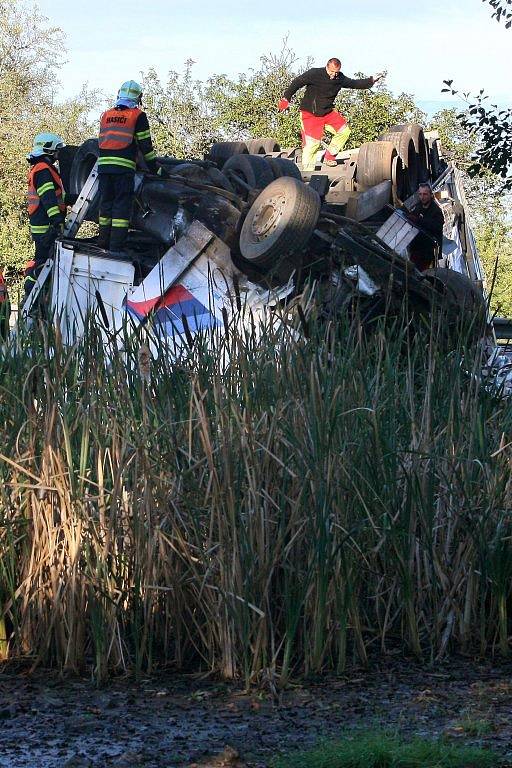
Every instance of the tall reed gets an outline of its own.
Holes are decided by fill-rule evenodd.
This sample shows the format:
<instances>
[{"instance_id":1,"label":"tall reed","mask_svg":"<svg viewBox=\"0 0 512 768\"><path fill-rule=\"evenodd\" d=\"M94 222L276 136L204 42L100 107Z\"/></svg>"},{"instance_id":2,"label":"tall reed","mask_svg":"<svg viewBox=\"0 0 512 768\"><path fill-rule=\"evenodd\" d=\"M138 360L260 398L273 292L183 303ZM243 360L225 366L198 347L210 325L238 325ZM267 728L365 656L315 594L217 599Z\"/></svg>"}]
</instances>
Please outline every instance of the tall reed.
<instances>
[{"instance_id":1,"label":"tall reed","mask_svg":"<svg viewBox=\"0 0 512 768\"><path fill-rule=\"evenodd\" d=\"M99 680L116 671L152 672L160 664L281 685L294 675L361 664L397 648L429 661L454 651L509 654L512 560L511 405L480 385L481 351L460 341L447 347L434 324L411 335L408 324L377 323L370 334L345 320L320 325L300 314L292 332L266 322L256 334L254 323L234 324L227 316L214 352L200 335L177 363L164 353L149 361L143 336L126 338L123 352L110 356L94 323L74 348L64 348L58 329L43 324L20 333L0 355L0 476L0 653L42 664L75 671L92 670Z\"/></svg>"}]
</instances>

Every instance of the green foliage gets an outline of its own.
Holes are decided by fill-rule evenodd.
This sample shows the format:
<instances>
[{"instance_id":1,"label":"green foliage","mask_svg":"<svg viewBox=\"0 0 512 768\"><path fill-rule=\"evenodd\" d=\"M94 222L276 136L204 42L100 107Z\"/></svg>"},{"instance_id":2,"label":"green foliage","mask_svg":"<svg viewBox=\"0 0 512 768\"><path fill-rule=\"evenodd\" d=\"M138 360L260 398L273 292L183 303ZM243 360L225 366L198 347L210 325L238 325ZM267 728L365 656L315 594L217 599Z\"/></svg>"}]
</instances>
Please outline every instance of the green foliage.
<instances>
[{"instance_id":1,"label":"green foliage","mask_svg":"<svg viewBox=\"0 0 512 768\"><path fill-rule=\"evenodd\" d=\"M192 78L192 61L186 62L183 75L171 71L165 87L151 69L144 77L144 97L148 114L155 124L154 134L159 151L179 157L199 156L216 140L245 140L255 137L273 137L285 148L300 145L299 93L295 96L289 111L283 114L278 112L277 105L286 88L299 73L312 65L311 60L299 68L296 56L284 40L280 53L261 56L259 68L239 75L234 79L222 74L212 76L205 84ZM351 145L356 146L365 141L371 141L393 124L424 120L425 116L415 105L412 96L403 93L396 97L382 84L369 91L342 91L335 106L346 115L352 130Z\"/></svg>"},{"instance_id":2,"label":"green foliage","mask_svg":"<svg viewBox=\"0 0 512 768\"><path fill-rule=\"evenodd\" d=\"M488 289L492 288L491 310L500 316L512 317L512 227L507 221L503 212L497 205L494 214L486 215L476 229L476 237L478 249L483 262L487 277Z\"/></svg>"},{"instance_id":3,"label":"green foliage","mask_svg":"<svg viewBox=\"0 0 512 768\"><path fill-rule=\"evenodd\" d=\"M48 21L30 4L8 1L0 3L0 135L2 145L2 161L0 168L0 269L7 269L12 293L12 280L31 256L33 247L29 233L25 202L27 169L26 155L32 145L33 136L40 131L51 130L61 134L67 143L79 143L96 131L89 125L88 114L95 101L95 95L85 90L76 98L62 103L55 103L54 95L58 66L62 60L63 34L60 29L48 25Z\"/></svg>"},{"instance_id":4,"label":"green foliage","mask_svg":"<svg viewBox=\"0 0 512 768\"><path fill-rule=\"evenodd\" d=\"M344 114L352 131L348 146L358 146L362 143L375 140L382 133L387 131L394 124L413 122L424 123L426 116L415 104L412 96L403 92L395 97L381 81L371 89L365 90L341 90L334 107ZM355 77L365 77L363 73L356 73Z\"/></svg>"},{"instance_id":5,"label":"green foliage","mask_svg":"<svg viewBox=\"0 0 512 768\"><path fill-rule=\"evenodd\" d=\"M279 100L287 86L299 73L296 56L284 40L280 53L261 56L259 69L238 75L237 79L232 80L224 75L216 75L209 79L206 93L208 105L213 117L213 123L221 139L244 140L253 137L273 137L284 147L292 147L300 144L300 123L297 97L288 113L279 113L277 107ZM300 72L313 65L309 60Z\"/></svg>"},{"instance_id":6,"label":"green foliage","mask_svg":"<svg viewBox=\"0 0 512 768\"><path fill-rule=\"evenodd\" d=\"M405 742L399 738L383 734L361 734L343 741L323 743L311 750L292 754L275 760L272 768L420 768L491 768L497 768L505 762L494 752L478 748L454 745L441 741L431 741L419 738L409 742Z\"/></svg>"},{"instance_id":7,"label":"green foliage","mask_svg":"<svg viewBox=\"0 0 512 768\"><path fill-rule=\"evenodd\" d=\"M494 9L492 16L494 18L499 22L503 19L505 22L505 27L509 29L512 25L512 0L484 0L484 2L488 2L490 6Z\"/></svg>"},{"instance_id":8,"label":"green foliage","mask_svg":"<svg viewBox=\"0 0 512 768\"><path fill-rule=\"evenodd\" d=\"M152 136L159 153L179 158L201 157L218 138L205 105L205 85L192 77L192 60L187 60L183 73L170 72L166 84L162 83L155 70L151 69L143 77L144 104L152 129Z\"/></svg>"}]
</instances>

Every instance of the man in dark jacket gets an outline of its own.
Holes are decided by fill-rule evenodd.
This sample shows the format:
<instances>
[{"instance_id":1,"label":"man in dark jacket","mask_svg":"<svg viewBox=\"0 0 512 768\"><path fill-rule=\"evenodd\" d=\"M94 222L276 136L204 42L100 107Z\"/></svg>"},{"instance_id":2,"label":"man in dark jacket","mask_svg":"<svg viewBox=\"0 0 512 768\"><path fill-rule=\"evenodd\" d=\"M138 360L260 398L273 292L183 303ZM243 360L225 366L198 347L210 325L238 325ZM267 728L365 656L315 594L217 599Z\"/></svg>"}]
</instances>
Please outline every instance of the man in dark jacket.
<instances>
[{"instance_id":1,"label":"man in dark jacket","mask_svg":"<svg viewBox=\"0 0 512 768\"><path fill-rule=\"evenodd\" d=\"M109 249L116 254L122 252L128 233L134 195L135 173L139 151L142 156L150 172L156 174L159 170L156 160L156 153L153 147L147 115L140 107L142 95L141 85L132 80L124 83L121 87L114 107L103 113L100 121L98 170L100 201L98 247Z\"/></svg>"},{"instance_id":2,"label":"man in dark jacket","mask_svg":"<svg viewBox=\"0 0 512 768\"><path fill-rule=\"evenodd\" d=\"M407 215L410 221L421 229L409 246L409 254L410 258L419 270L423 271L434 265L436 252L442 249L443 239L444 216L442 211L435 199L429 183L421 184L418 189L419 202Z\"/></svg>"},{"instance_id":3,"label":"man in dark jacket","mask_svg":"<svg viewBox=\"0 0 512 768\"><path fill-rule=\"evenodd\" d=\"M313 68L294 79L279 102L279 111L286 111L293 96L302 87L307 86L300 104L303 151L302 156L302 171L311 171L315 169L315 159L325 132L333 134L329 147L325 154L324 163L329 166L337 165L335 158L345 145L350 133L345 117L333 109L336 97L342 88L369 89L383 77L383 73L363 79L350 79L341 72L341 61L336 58L330 58L325 67Z\"/></svg>"}]
</instances>

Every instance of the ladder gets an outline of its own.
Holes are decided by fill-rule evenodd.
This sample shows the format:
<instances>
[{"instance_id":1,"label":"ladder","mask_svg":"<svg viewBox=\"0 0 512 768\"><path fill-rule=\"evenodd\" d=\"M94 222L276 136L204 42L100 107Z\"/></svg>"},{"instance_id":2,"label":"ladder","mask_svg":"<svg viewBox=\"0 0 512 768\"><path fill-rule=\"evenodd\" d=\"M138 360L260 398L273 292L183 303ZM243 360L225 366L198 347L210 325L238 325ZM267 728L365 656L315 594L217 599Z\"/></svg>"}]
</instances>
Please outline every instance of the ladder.
<instances>
[{"instance_id":1,"label":"ladder","mask_svg":"<svg viewBox=\"0 0 512 768\"><path fill-rule=\"evenodd\" d=\"M82 224L88 211L90 205L97 193L99 184L98 179L98 164L95 163L81 191L66 220L63 233L65 237L71 238L75 237L81 224Z\"/></svg>"}]
</instances>

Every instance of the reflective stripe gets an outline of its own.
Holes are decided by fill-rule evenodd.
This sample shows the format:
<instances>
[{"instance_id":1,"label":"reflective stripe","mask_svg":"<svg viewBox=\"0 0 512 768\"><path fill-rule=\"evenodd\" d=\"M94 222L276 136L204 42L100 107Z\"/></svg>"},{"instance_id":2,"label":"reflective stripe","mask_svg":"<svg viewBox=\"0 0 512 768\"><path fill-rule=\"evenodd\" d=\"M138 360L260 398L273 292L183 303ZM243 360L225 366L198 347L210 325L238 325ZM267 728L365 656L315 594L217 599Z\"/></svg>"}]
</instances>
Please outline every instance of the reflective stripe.
<instances>
[{"instance_id":1,"label":"reflective stripe","mask_svg":"<svg viewBox=\"0 0 512 768\"><path fill-rule=\"evenodd\" d=\"M64 202L64 193L62 181L56 170L50 165L41 161L32 166L28 174L28 211L30 216L36 212L40 203L40 196L37 190L42 189L48 192L52 185L54 187L60 211L65 213L66 209L66 205ZM53 179L53 184L47 181L36 190L34 182L36 174L41 170L47 170Z\"/></svg>"},{"instance_id":2,"label":"reflective stripe","mask_svg":"<svg viewBox=\"0 0 512 768\"><path fill-rule=\"evenodd\" d=\"M51 217L59 215L61 212L59 207L57 206L51 206L47 211L48 216Z\"/></svg>"},{"instance_id":3,"label":"reflective stripe","mask_svg":"<svg viewBox=\"0 0 512 768\"><path fill-rule=\"evenodd\" d=\"M128 228L129 226L129 220L123 219L118 219L114 218L113 220L112 218L112 227L117 228Z\"/></svg>"},{"instance_id":4,"label":"reflective stripe","mask_svg":"<svg viewBox=\"0 0 512 768\"><path fill-rule=\"evenodd\" d=\"M115 108L108 110L102 114L100 121L99 147L101 151L115 150L114 151L126 149L133 143L136 124L141 111L138 107L120 110Z\"/></svg>"},{"instance_id":5,"label":"reflective stripe","mask_svg":"<svg viewBox=\"0 0 512 768\"><path fill-rule=\"evenodd\" d=\"M129 144L133 141L133 131L125 129L115 126L117 127L112 127L106 128L100 131L99 138L100 144L102 144L108 140L116 140L116 136L126 137L130 140L126 143Z\"/></svg>"},{"instance_id":6,"label":"reflective stripe","mask_svg":"<svg viewBox=\"0 0 512 768\"><path fill-rule=\"evenodd\" d=\"M45 192L50 190L54 190L54 185L52 182L48 182L44 184L37 188L37 193L40 198Z\"/></svg>"},{"instance_id":7,"label":"reflective stripe","mask_svg":"<svg viewBox=\"0 0 512 768\"><path fill-rule=\"evenodd\" d=\"M135 161L130 160L125 158L109 156L104 157L100 157L98 160L98 166L109 165L115 165L128 168L135 171L136 165Z\"/></svg>"},{"instance_id":8,"label":"reflective stripe","mask_svg":"<svg viewBox=\"0 0 512 768\"><path fill-rule=\"evenodd\" d=\"M151 134L149 128L148 130L137 132L135 135L137 139L141 140L145 139L149 139Z\"/></svg>"},{"instance_id":9,"label":"reflective stripe","mask_svg":"<svg viewBox=\"0 0 512 768\"><path fill-rule=\"evenodd\" d=\"M156 151L153 150L149 152L143 155L146 160L151 160L155 158L156 156Z\"/></svg>"},{"instance_id":10,"label":"reflective stripe","mask_svg":"<svg viewBox=\"0 0 512 768\"><path fill-rule=\"evenodd\" d=\"M49 223L46 225L30 225L30 229L31 233L36 234L43 234L49 231L50 227Z\"/></svg>"},{"instance_id":11,"label":"reflective stripe","mask_svg":"<svg viewBox=\"0 0 512 768\"><path fill-rule=\"evenodd\" d=\"M99 218L99 225L102 226L107 226L111 225L112 221L113 220L109 217L105 217L101 216Z\"/></svg>"}]
</instances>

